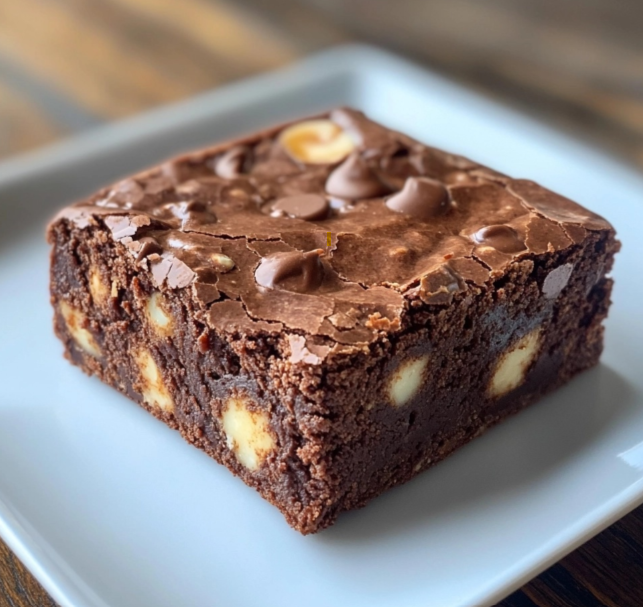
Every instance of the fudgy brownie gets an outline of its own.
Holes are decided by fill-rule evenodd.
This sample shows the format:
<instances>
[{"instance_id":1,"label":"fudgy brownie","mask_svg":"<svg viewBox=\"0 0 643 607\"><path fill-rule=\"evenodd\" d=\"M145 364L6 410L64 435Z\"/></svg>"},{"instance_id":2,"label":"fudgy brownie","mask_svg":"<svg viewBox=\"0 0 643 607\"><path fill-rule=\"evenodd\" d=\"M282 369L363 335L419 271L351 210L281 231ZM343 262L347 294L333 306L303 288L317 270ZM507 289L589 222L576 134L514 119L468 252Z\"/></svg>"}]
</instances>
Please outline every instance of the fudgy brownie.
<instances>
[{"instance_id":1,"label":"fudgy brownie","mask_svg":"<svg viewBox=\"0 0 643 607\"><path fill-rule=\"evenodd\" d=\"M482 432L598 362L612 283L607 276L618 247L613 228L602 217L530 181L513 179L464 158L437 150L377 124L355 110L339 109L327 115L264 131L251 137L183 156L124 180L63 211L51 222L51 300L55 310L55 329L70 361L122 392L235 473L283 512L289 524L302 533L313 533L333 523L340 512L359 507L392 486L406 482Z\"/></svg>"}]
</instances>

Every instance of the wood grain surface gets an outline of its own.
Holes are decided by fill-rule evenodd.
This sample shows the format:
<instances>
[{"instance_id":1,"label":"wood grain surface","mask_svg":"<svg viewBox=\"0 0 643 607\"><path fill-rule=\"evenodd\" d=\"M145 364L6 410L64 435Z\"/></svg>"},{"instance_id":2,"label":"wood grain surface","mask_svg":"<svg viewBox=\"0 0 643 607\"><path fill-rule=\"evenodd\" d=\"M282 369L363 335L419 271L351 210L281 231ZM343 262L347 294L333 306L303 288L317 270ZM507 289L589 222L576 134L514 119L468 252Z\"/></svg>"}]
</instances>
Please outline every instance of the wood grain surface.
<instances>
[{"instance_id":1,"label":"wood grain surface","mask_svg":"<svg viewBox=\"0 0 643 607\"><path fill-rule=\"evenodd\" d=\"M0 0L0 157L23 152L105 122L186 97L218 85L292 62L308 53L342 42L358 40L376 43L405 54L496 99L516 107L614 153L635 166L643 169L643 4L635 0L87 0ZM630 514L500 603L504 607L643 607L643 507ZM0 540L0 607L49 607L55 605L9 549Z\"/></svg>"}]
</instances>

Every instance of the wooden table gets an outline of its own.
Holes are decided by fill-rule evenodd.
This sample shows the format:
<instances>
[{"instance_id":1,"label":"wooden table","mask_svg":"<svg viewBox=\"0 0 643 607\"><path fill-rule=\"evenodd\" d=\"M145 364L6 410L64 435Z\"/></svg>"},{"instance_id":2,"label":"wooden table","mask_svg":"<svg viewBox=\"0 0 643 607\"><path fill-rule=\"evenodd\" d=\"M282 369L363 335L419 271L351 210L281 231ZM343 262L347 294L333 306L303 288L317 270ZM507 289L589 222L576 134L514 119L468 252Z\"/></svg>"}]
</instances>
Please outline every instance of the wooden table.
<instances>
[{"instance_id":1,"label":"wooden table","mask_svg":"<svg viewBox=\"0 0 643 607\"><path fill-rule=\"evenodd\" d=\"M643 167L643 4L629 0L352 0L0 0L0 157L22 152L113 119L192 95L216 85L289 63L308 53L343 41L362 40L378 43L404 53L488 95L519 108L577 136L604 147L639 168ZM504 607L643 607L643 510L642 506L500 603ZM6 546L0 542L0 607L48 607L54 604Z\"/></svg>"}]
</instances>

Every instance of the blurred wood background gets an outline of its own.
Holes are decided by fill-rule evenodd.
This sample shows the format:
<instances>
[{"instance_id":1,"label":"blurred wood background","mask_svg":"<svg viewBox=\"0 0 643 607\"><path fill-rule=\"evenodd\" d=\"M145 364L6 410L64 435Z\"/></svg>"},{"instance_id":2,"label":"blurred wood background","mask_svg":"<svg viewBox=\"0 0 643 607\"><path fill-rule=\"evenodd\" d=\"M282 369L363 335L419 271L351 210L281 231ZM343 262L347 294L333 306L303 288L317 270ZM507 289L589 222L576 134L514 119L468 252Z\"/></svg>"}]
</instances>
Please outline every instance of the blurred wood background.
<instances>
[{"instance_id":1,"label":"blurred wood background","mask_svg":"<svg viewBox=\"0 0 643 607\"><path fill-rule=\"evenodd\" d=\"M29 0L0 0L0 157L23 152L102 123L183 98L230 81L284 65L314 51L343 42L364 40L398 51L493 98L513 106L620 156L631 164L643 169L643 2L634 0ZM502 607L643 607L643 511L641 507L502 602ZM0 607L46 607L54 605L14 555L0 541Z\"/></svg>"},{"instance_id":2,"label":"blurred wood background","mask_svg":"<svg viewBox=\"0 0 643 607\"><path fill-rule=\"evenodd\" d=\"M366 40L397 50L480 91L596 143L643 167L643 3L637 0L321 0L37 0L0 0L0 157L26 150L91 126L181 98L251 74L284 65L308 53L345 41Z\"/></svg>"}]
</instances>

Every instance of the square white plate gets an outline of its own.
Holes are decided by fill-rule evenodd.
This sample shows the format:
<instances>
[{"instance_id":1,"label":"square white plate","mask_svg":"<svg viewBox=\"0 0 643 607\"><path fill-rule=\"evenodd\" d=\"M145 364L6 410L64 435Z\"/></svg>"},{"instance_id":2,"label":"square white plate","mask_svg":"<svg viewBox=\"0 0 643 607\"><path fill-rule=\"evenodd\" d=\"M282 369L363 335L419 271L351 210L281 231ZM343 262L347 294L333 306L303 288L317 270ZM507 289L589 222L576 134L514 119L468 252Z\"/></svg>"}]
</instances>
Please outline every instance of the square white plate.
<instances>
[{"instance_id":1,"label":"square white plate","mask_svg":"<svg viewBox=\"0 0 643 607\"><path fill-rule=\"evenodd\" d=\"M315 607L445 607L492 604L643 501L643 324L641 320L643 239L643 178L608 158L402 60L368 47L349 47L328 52L286 70L264 76L114 125L0 166L0 534L63 607L205 607L210 606ZM288 528L278 511L175 433L116 393L65 362L51 328L47 289L48 253L42 227L55 208L125 174L182 150L338 104L358 106L375 118L431 143L472 157L513 175L531 177L609 217L625 243L614 273L616 285L602 364L544 401L486 434L413 482L384 494L364 510L344 515L334 528L306 538Z\"/></svg>"}]
</instances>

